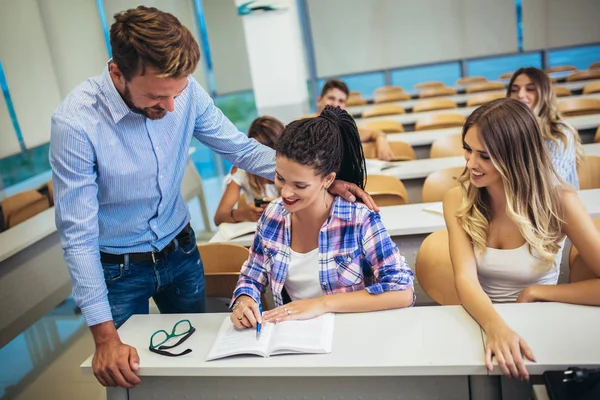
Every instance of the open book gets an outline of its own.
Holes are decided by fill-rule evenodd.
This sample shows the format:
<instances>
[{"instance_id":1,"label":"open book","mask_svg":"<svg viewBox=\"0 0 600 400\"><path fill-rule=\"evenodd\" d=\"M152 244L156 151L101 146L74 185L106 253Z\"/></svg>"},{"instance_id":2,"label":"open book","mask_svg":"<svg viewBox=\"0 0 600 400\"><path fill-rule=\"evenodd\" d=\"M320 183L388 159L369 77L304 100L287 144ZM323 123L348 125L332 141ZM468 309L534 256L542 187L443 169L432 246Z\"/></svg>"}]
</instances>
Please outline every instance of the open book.
<instances>
[{"instance_id":1,"label":"open book","mask_svg":"<svg viewBox=\"0 0 600 400\"><path fill-rule=\"evenodd\" d=\"M221 223L219 226L219 231L221 235L224 240L230 240L250 233L254 233L257 228L257 222L248 222L230 223Z\"/></svg>"},{"instance_id":2,"label":"open book","mask_svg":"<svg viewBox=\"0 0 600 400\"><path fill-rule=\"evenodd\" d=\"M313 319L300 321L287 321L276 324L271 323L263 324L260 339L256 340L256 329L237 330L228 317L225 318L206 360L209 361L236 355L250 354L265 357L282 354L313 353L330 353L332 349L334 321L334 314L325 314Z\"/></svg>"}]
</instances>

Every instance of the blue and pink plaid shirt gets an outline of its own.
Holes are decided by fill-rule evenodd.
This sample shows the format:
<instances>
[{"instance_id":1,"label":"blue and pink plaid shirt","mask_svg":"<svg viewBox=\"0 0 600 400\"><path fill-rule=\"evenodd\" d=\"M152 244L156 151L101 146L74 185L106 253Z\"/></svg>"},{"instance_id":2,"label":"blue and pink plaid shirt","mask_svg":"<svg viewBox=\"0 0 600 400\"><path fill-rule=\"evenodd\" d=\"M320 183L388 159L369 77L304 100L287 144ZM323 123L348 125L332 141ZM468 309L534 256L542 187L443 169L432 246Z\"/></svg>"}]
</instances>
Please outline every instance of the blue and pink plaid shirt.
<instances>
[{"instance_id":1,"label":"blue and pink plaid shirt","mask_svg":"<svg viewBox=\"0 0 600 400\"><path fill-rule=\"evenodd\" d=\"M382 223L379 214L370 210L364 204L348 202L338 195L335 199L329 216L319 232L319 279L323 293L327 295L343 292L350 292L365 289L372 294L378 294L389 291L413 289L413 274L405 259L389 236ZM282 291L285 283L290 260L291 236L291 214L285 210L281 199L277 199L268 206L259 221L249 258L242 267L240 276L234 292L234 299L243 294L250 296L258 302L267 285L270 285L276 306L283 305ZM364 271L371 271L373 276L373 284L366 285Z\"/></svg>"}]
</instances>

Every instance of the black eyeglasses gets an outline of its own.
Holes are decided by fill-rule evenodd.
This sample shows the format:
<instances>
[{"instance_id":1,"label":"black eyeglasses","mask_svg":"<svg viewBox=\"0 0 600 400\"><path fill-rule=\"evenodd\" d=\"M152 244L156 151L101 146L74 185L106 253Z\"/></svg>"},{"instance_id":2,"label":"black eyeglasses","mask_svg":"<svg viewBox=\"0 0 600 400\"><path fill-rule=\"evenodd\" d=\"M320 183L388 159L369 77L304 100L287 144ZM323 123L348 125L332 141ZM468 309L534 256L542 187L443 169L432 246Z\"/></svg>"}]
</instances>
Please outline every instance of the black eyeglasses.
<instances>
[{"instance_id":1,"label":"black eyeglasses","mask_svg":"<svg viewBox=\"0 0 600 400\"><path fill-rule=\"evenodd\" d=\"M192 326L190 320L179 320L174 326L170 334L163 330L156 331L151 337L150 340L149 351L162 355L172 357L176 357L188 354L193 350L189 348L178 354L171 353L165 350L173 349L184 342L195 332L195 328ZM163 345L168 341L177 337L181 337L174 345Z\"/></svg>"}]
</instances>

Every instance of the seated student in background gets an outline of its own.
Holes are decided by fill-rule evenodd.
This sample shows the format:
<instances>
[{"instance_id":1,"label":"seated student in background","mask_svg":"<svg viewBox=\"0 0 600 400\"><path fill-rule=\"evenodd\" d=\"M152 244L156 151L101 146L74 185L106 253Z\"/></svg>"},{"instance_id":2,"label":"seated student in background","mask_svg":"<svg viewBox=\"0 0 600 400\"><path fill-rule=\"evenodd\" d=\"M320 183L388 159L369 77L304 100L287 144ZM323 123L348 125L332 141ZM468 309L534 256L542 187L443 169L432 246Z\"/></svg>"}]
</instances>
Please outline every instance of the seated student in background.
<instances>
[{"instance_id":1,"label":"seated student in background","mask_svg":"<svg viewBox=\"0 0 600 400\"><path fill-rule=\"evenodd\" d=\"M379 214L358 203L350 203L341 197L332 195L326 190L334 179L343 179L364 188L365 176L365 163L357 128L351 116L341 109L327 106L318 117L294 121L286 127L276 147L276 184L283 197L270 203L259 221L249 258L244 264L234 294L232 321L238 329L253 327L261 318L258 305L267 285L271 288L276 308L265 313L262 319L268 322L277 322L290 319L310 319L329 312L362 312L407 307L413 304L414 296L412 271L383 226ZM285 305L282 294L284 288L292 301ZM366 282L364 273L372 274L373 282Z\"/></svg>"},{"instance_id":2,"label":"seated student in background","mask_svg":"<svg viewBox=\"0 0 600 400\"><path fill-rule=\"evenodd\" d=\"M528 378L522 355L533 361L535 356L523 339L508 326L494 309L491 303L548 301L595 305L600 305L600 278L571 284L557 285L563 248L566 235L580 251L584 261L593 267L595 275L600 277L600 237L576 192L558 177L544 148L544 141L534 115L524 103L513 99L500 99L486 104L475 110L467 120L463 128L463 141L467 165L459 180L459 187L451 190L443 197L444 215L449 234L450 254L454 271L456 290L464 307L487 333L486 364L491 370L493 354L505 375L520 378Z\"/></svg>"},{"instance_id":3,"label":"seated student in background","mask_svg":"<svg viewBox=\"0 0 600 400\"><path fill-rule=\"evenodd\" d=\"M278 190L272 182L266 179L246 172L240 169L234 167L226 180L226 188L224 192L215 214L214 221L217 226L224 222L235 223L245 221L258 221L269 201L279 196ZM253 138L263 145L274 148L284 128L283 123L273 117L266 116L255 119L252 123L248 132L248 137ZM239 208L235 208L241 196L241 191L244 193L247 205L243 205ZM264 200L263 205L259 207L255 206L254 201L256 197Z\"/></svg>"},{"instance_id":4,"label":"seated student in background","mask_svg":"<svg viewBox=\"0 0 600 400\"><path fill-rule=\"evenodd\" d=\"M317 110L316 115L319 115L327 105L344 109L346 101L349 96L349 89L345 83L336 79L331 79L326 81L321 91L321 95L317 100ZM361 128L359 132L361 142L375 142L377 158L381 160L389 161L394 158L394 154L390 147L385 134L381 131Z\"/></svg>"},{"instance_id":5,"label":"seated student in background","mask_svg":"<svg viewBox=\"0 0 600 400\"><path fill-rule=\"evenodd\" d=\"M558 111L557 100L550 79L545 72L533 67L519 68L512 76L507 89L507 97L514 98L520 100L528 106L538 118L538 123L548 152L557 173L561 178L576 189L580 189L577 172L577 167L583 156L583 151L578 132L561 117Z\"/></svg>"}]
</instances>

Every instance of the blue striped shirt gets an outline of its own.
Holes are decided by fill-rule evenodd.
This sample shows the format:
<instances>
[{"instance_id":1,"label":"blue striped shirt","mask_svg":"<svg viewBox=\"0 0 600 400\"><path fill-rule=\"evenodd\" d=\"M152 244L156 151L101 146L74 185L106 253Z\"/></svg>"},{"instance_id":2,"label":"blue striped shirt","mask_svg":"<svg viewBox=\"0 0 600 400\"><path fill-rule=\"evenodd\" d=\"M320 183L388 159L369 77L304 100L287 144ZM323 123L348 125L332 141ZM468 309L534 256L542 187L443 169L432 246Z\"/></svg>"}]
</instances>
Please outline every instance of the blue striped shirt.
<instances>
[{"instance_id":1,"label":"blue striped shirt","mask_svg":"<svg viewBox=\"0 0 600 400\"><path fill-rule=\"evenodd\" d=\"M112 320L100 258L100 251L115 254L156 251L165 247L190 219L188 208L180 193L182 181L192 135L213 150L244 170L273 180L276 156L273 150L259 144L242 133L223 115L197 81L190 77L186 89L175 100L175 109L160 120L151 120L130 110L114 86L107 67L103 74L89 79L73 90L54 113L51 128L50 162L52 167L57 226L72 280L73 295L89 326Z\"/></svg>"},{"instance_id":2,"label":"blue striped shirt","mask_svg":"<svg viewBox=\"0 0 600 400\"><path fill-rule=\"evenodd\" d=\"M567 183L572 186L577 190L579 189L579 182L577 170L576 140L574 136L574 130L568 129L566 127L561 131L566 135L567 141L566 145L560 140L556 141L551 139L545 139L546 148L551 159L556 173Z\"/></svg>"}]
</instances>

